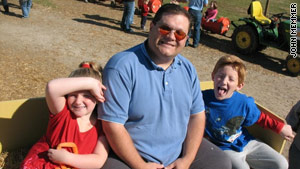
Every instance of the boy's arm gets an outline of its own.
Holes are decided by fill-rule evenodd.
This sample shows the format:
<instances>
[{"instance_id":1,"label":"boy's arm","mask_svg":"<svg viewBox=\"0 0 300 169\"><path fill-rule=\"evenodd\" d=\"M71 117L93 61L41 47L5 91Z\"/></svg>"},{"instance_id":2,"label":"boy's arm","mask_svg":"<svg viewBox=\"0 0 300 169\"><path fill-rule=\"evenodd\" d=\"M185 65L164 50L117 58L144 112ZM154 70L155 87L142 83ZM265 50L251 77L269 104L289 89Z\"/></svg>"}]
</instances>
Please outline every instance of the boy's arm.
<instances>
[{"instance_id":1,"label":"boy's arm","mask_svg":"<svg viewBox=\"0 0 300 169\"><path fill-rule=\"evenodd\" d=\"M263 112L261 112L261 114L256 124L260 125L261 127L270 129L275 132L280 134L281 136L290 141L290 140L294 138L294 137L291 126L283 123L283 122L276 120L272 118L268 115Z\"/></svg>"},{"instance_id":2,"label":"boy's arm","mask_svg":"<svg viewBox=\"0 0 300 169\"><path fill-rule=\"evenodd\" d=\"M101 168L104 164L108 156L109 148L108 144L104 135L98 138L98 140L97 144L93 153L89 154L77 154L71 153L64 149L59 150L53 149L49 149L48 151L48 155L50 160L59 164L62 164L71 166L77 168Z\"/></svg>"}]
</instances>

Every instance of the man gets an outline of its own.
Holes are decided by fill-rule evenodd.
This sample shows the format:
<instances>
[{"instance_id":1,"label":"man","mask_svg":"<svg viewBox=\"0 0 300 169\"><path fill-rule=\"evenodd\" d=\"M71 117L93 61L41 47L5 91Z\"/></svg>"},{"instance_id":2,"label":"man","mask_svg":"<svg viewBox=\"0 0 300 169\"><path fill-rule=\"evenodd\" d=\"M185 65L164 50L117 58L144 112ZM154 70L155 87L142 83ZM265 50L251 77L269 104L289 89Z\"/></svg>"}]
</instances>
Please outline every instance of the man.
<instances>
[{"instance_id":1,"label":"man","mask_svg":"<svg viewBox=\"0 0 300 169\"><path fill-rule=\"evenodd\" d=\"M107 89L105 93L106 102L100 105L98 110L105 134L112 149L111 153L103 168L108 169L116 168L121 169L135 168L139 169L176 168L180 168L231 169L231 164L228 157L219 149L203 137L205 122L204 106L199 82L196 70L192 64L180 54L185 45L190 24L190 16L186 10L175 4L166 4L161 7L156 14L150 26L150 30L148 38L145 42L132 48L114 55L108 62L104 70L103 82ZM199 150L200 142L201 146Z\"/></svg>"},{"instance_id":2,"label":"man","mask_svg":"<svg viewBox=\"0 0 300 169\"><path fill-rule=\"evenodd\" d=\"M201 30L200 30L202 18L202 13L203 7L206 7L208 3L208 0L180 0L183 1L189 1L189 12L193 19L194 35L193 33L193 43L192 47L197 48L199 44L200 40ZM190 45L189 44L189 41L187 40L186 46ZM189 36L191 36L192 34L190 30Z\"/></svg>"},{"instance_id":3,"label":"man","mask_svg":"<svg viewBox=\"0 0 300 169\"><path fill-rule=\"evenodd\" d=\"M131 33L134 31L131 29L131 25L133 22L135 7L135 0L123 0L124 8L121 24L121 29L127 33Z\"/></svg>"},{"instance_id":4,"label":"man","mask_svg":"<svg viewBox=\"0 0 300 169\"><path fill-rule=\"evenodd\" d=\"M7 1L8 0L2 0L2 4L5 11L3 12L5 13L9 13L9 7Z\"/></svg>"},{"instance_id":5,"label":"man","mask_svg":"<svg viewBox=\"0 0 300 169\"><path fill-rule=\"evenodd\" d=\"M32 6L32 0L19 0L20 5L22 10L22 16L23 14L22 18L29 18L29 14Z\"/></svg>"}]
</instances>

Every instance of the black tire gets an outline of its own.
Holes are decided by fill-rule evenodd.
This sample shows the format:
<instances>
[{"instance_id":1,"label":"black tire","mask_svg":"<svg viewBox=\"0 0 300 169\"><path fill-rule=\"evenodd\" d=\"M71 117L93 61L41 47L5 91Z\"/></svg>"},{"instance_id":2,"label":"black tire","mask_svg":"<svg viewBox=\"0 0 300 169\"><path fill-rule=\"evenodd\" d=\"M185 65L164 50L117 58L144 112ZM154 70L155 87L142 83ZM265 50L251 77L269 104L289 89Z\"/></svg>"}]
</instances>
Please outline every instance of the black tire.
<instances>
[{"instance_id":1,"label":"black tire","mask_svg":"<svg viewBox=\"0 0 300 169\"><path fill-rule=\"evenodd\" d=\"M268 47L265 45L258 45L257 50L258 51L262 51L266 49Z\"/></svg>"},{"instance_id":2,"label":"black tire","mask_svg":"<svg viewBox=\"0 0 300 169\"><path fill-rule=\"evenodd\" d=\"M299 57L295 58L294 58L290 55L288 55L286 59L286 68L288 71L292 76L298 76L300 72L300 59Z\"/></svg>"},{"instance_id":3,"label":"black tire","mask_svg":"<svg viewBox=\"0 0 300 169\"><path fill-rule=\"evenodd\" d=\"M238 27L234 30L234 32L232 36L232 42L235 49L240 53L248 55L257 52L258 48L258 36L256 32L251 26L247 25L243 25Z\"/></svg>"}]
</instances>

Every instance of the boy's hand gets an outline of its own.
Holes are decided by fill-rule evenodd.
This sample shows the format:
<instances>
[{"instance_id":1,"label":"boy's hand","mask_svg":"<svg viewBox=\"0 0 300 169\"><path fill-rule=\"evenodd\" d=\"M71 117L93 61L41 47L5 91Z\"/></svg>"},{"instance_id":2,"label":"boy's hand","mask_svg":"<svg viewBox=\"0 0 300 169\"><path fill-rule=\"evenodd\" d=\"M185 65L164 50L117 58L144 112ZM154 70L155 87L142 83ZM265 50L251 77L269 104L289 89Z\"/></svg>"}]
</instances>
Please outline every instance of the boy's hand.
<instances>
[{"instance_id":1,"label":"boy's hand","mask_svg":"<svg viewBox=\"0 0 300 169\"><path fill-rule=\"evenodd\" d=\"M289 141L291 141L295 138L294 137L293 131L291 126L287 124L285 124L279 134L284 138Z\"/></svg>"}]
</instances>

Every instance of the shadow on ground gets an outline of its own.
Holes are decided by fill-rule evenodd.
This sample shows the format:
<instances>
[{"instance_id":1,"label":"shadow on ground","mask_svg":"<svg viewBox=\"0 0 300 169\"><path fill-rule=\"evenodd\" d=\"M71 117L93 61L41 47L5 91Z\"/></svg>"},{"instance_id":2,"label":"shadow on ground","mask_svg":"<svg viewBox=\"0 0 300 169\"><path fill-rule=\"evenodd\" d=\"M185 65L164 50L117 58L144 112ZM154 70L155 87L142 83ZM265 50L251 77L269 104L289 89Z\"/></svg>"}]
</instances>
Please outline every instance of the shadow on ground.
<instances>
[{"instance_id":1,"label":"shadow on ground","mask_svg":"<svg viewBox=\"0 0 300 169\"><path fill-rule=\"evenodd\" d=\"M94 15L82 14L84 15L86 19L76 18L73 19L73 20L78 22L92 24L103 27L106 27L110 29L114 29L116 30L123 31L120 27L120 20L117 20L105 17L101 17L100 15ZM129 34L133 34L141 36L147 37L148 34L145 32L133 32ZM112 23L112 25L106 24L102 22L108 22ZM139 27L136 27L132 26L132 28L139 29Z\"/></svg>"}]
</instances>

